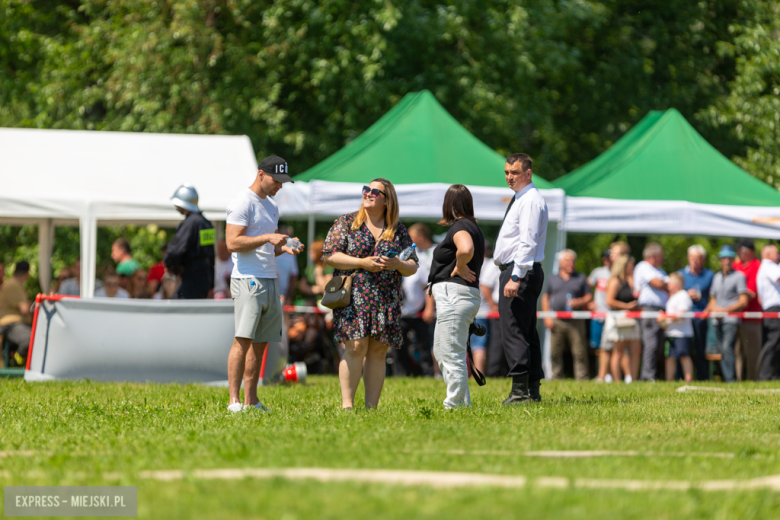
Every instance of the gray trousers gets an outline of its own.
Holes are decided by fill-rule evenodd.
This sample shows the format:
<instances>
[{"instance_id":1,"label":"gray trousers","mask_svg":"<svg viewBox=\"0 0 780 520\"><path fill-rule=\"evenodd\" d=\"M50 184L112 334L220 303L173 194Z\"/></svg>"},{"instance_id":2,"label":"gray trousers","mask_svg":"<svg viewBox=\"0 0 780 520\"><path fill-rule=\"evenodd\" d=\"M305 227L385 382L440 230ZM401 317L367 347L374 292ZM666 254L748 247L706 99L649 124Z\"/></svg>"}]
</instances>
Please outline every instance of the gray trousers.
<instances>
[{"instance_id":1,"label":"gray trousers","mask_svg":"<svg viewBox=\"0 0 780 520\"><path fill-rule=\"evenodd\" d=\"M447 396L443 403L446 409L471 405L468 381L467 352L467 343L469 327L476 317L480 304L480 294L478 289L450 282L444 282L433 285L432 292L436 304L437 316L433 350L447 389Z\"/></svg>"},{"instance_id":2,"label":"gray trousers","mask_svg":"<svg viewBox=\"0 0 780 520\"><path fill-rule=\"evenodd\" d=\"M0 333L7 341L11 343L12 349L19 353L22 357L26 357L28 352L32 331L29 325L22 323L15 323L0 327Z\"/></svg>"},{"instance_id":3,"label":"gray trousers","mask_svg":"<svg viewBox=\"0 0 780 520\"><path fill-rule=\"evenodd\" d=\"M641 379L647 381L652 381L657 379L657 372L659 357L663 357L663 349L665 338L665 332L655 318L642 320L642 327L643 349L642 358ZM643 310L661 310L657 308L646 308Z\"/></svg>"}]
</instances>

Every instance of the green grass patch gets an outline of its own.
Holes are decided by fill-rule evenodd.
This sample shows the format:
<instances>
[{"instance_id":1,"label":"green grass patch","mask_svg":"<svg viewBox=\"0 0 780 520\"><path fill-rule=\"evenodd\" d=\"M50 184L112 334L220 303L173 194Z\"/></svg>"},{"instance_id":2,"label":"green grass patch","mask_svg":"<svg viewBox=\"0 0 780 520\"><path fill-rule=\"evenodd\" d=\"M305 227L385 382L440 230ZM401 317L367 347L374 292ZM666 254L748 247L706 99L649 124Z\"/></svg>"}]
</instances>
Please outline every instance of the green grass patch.
<instances>
[{"instance_id":1,"label":"green grass patch","mask_svg":"<svg viewBox=\"0 0 780 520\"><path fill-rule=\"evenodd\" d=\"M681 384L647 383L601 385L568 381L542 384L543 404L507 408L499 405L509 390L508 380L489 380L487 387L472 387L472 408L450 411L443 410L444 383L429 379L388 379L379 410L365 411L359 398L355 412L341 412L338 380L334 377L312 377L309 384L260 389L261 399L273 412L227 413L227 389L190 385L125 384L82 382L31 384L18 380L0 380L0 451L36 451L33 455L0 457L0 480L3 485L53 485L122 484L139 486L139 518L407 518L412 517L495 518L774 518L780 516L780 493L773 491L636 491L538 488L532 484L537 477L697 481L723 479L741 480L780 474L780 395L750 392L779 386L768 384L720 385L728 392L675 392ZM328 483L283 480L209 481L193 479L162 483L137 478L141 470L243 468L315 467L469 472L527 476L530 484L520 489L473 488L448 490L359 483ZM570 459L527 457L523 452L545 450L597 450L654 452L649 456ZM732 458L704 457L695 454L732 453ZM452 455L451 450L482 451L478 454ZM120 480L105 480L106 473L118 474Z\"/></svg>"}]
</instances>

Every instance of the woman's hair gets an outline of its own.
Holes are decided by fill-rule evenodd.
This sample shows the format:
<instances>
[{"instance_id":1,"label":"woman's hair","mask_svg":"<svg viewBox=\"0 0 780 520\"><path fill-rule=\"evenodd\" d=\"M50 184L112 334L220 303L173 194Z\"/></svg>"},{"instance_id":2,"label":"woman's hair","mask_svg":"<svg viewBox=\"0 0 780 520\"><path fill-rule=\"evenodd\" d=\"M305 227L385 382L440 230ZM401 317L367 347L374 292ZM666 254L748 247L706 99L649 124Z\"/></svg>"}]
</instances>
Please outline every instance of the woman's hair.
<instances>
[{"instance_id":1,"label":"woman's hair","mask_svg":"<svg viewBox=\"0 0 780 520\"><path fill-rule=\"evenodd\" d=\"M399 211L397 195L391 182L383 178L378 178L371 181L371 183L378 182L384 185L384 195L386 207L385 212L385 230L379 238L379 240L391 241L394 239L399 220ZM367 219L367 213L362 203L351 226L351 231L357 231Z\"/></svg>"},{"instance_id":2,"label":"woman's hair","mask_svg":"<svg viewBox=\"0 0 780 520\"><path fill-rule=\"evenodd\" d=\"M442 210L442 220L438 223L439 225L450 226L458 219L463 218L476 222L474 216L473 203L473 199L471 194L467 187L461 184L454 184L449 187L445 195Z\"/></svg>"},{"instance_id":3,"label":"woman's hair","mask_svg":"<svg viewBox=\"0 0 780 520\"><path fill-rule=\"evenodd\" d=\"M615 277L622 281L626 281L626 268L628 264L633 258L627 255L620 255L613 263L610 272L612 277Z\"/></svg>"},{"instance_id":4,"label":"woman's hair","mask_svg":"<svg viewBox=\"0 0 780 520\"><path fill-rule=\"evenodd\" d=\"M631 251L630 252L630 247L626 242L622 241L615 241L610 246L610 253L614 249L616 249L619 256L625 255L629 255Z\"/></svg>"}]
</instances>

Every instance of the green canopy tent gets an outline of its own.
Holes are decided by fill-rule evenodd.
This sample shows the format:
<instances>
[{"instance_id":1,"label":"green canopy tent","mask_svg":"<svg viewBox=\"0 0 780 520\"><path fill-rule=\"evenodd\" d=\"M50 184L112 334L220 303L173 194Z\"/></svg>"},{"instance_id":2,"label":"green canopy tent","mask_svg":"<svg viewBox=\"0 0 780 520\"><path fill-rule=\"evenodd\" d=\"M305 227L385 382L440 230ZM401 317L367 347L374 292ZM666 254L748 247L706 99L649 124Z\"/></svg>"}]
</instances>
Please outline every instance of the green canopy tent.
<instances>
[{"instance_id":1,"label":"green canopy tent","mask_svg":"<svg viewBox=\"0 0 780 520\"><path fill-rule=\"evenodd\" d=\"M709 144L685 119L675 108L664 111L652 111L603 154L555 182L555 186L566 191L565 231L592 232L658 233L780 238L780 192L743 171Z\"/></svg>"},{"instance_id":2,"label":"green canopy tent","mask_svg":"<svg viewBox=\"0 0 780 520\"><path fill-rule=\"evenodd\" d=\"M382 177L393 182L399 198L400 214L403 219L437 219L441 217L441 207L446 190L452 184L468 185L473 197L476 218L484 220L501 221L512 193L505 183L503 171L505 158L473 136L448 113L428 90L407 95L372 126L343 148L311 169L294 177L295 183L284 187L276 197L284 218L308 217L310 222L310 242L313 238L313 223L316 218L331 218L359 208L362 199L361 188L375 178ZM534 181L547 201L550 221L554 222L548 231L548 243L554 252L557 242L557 227L563 212L563 192L535 175Z\"/></svg>"}]
</instances>

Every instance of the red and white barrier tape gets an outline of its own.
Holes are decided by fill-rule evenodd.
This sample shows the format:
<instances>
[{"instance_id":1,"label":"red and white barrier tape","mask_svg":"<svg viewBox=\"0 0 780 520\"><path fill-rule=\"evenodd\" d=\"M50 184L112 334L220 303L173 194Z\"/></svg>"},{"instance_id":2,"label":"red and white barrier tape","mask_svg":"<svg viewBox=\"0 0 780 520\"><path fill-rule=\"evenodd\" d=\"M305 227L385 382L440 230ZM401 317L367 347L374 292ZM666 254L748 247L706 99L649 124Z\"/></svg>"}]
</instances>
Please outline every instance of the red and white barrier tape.
<instances>
[{"instance_id":1,"label":"red and white barrier tape","mask_svg":"<svg viewBox=\"0 0 780 520\"><path fill-rule=\"evenodd\" d=\"M733 312L729 313L719 312L682 312L673 314L667 314L660 311L616 311L602 312L580 311L541 311L537 313L537 318L578 319L605 319L609 313L616 317L622 317L640 319L652 319L662 315L675 318L721 318L730 317L750 319L780 318L780 312ZM306 306L284 305L284 312L325 314L326 312L317 307ZM499 312L490 312L485 315L479 315L480 318L499 319Z\"/></svg>"},{"instance_id":2,"label":"red and white barrier tape","mask_svg":"<svg viewBox=\"0 0 780 520\"><path fill-rule=\"evenodd\" d=\"M602 312L580 311L557 312L553 311L544 312L542 311L537 313L537 318L580 319L602 319L606 318L608 314L618 317L635 318L639 319L646 318L656 318L660 315L672 318L721 318L730 317L750 319L775 318L780 317L780 313L775 312L681 312L668 314L660 311L616 311Z\"/></svg>"}]
</instances>

